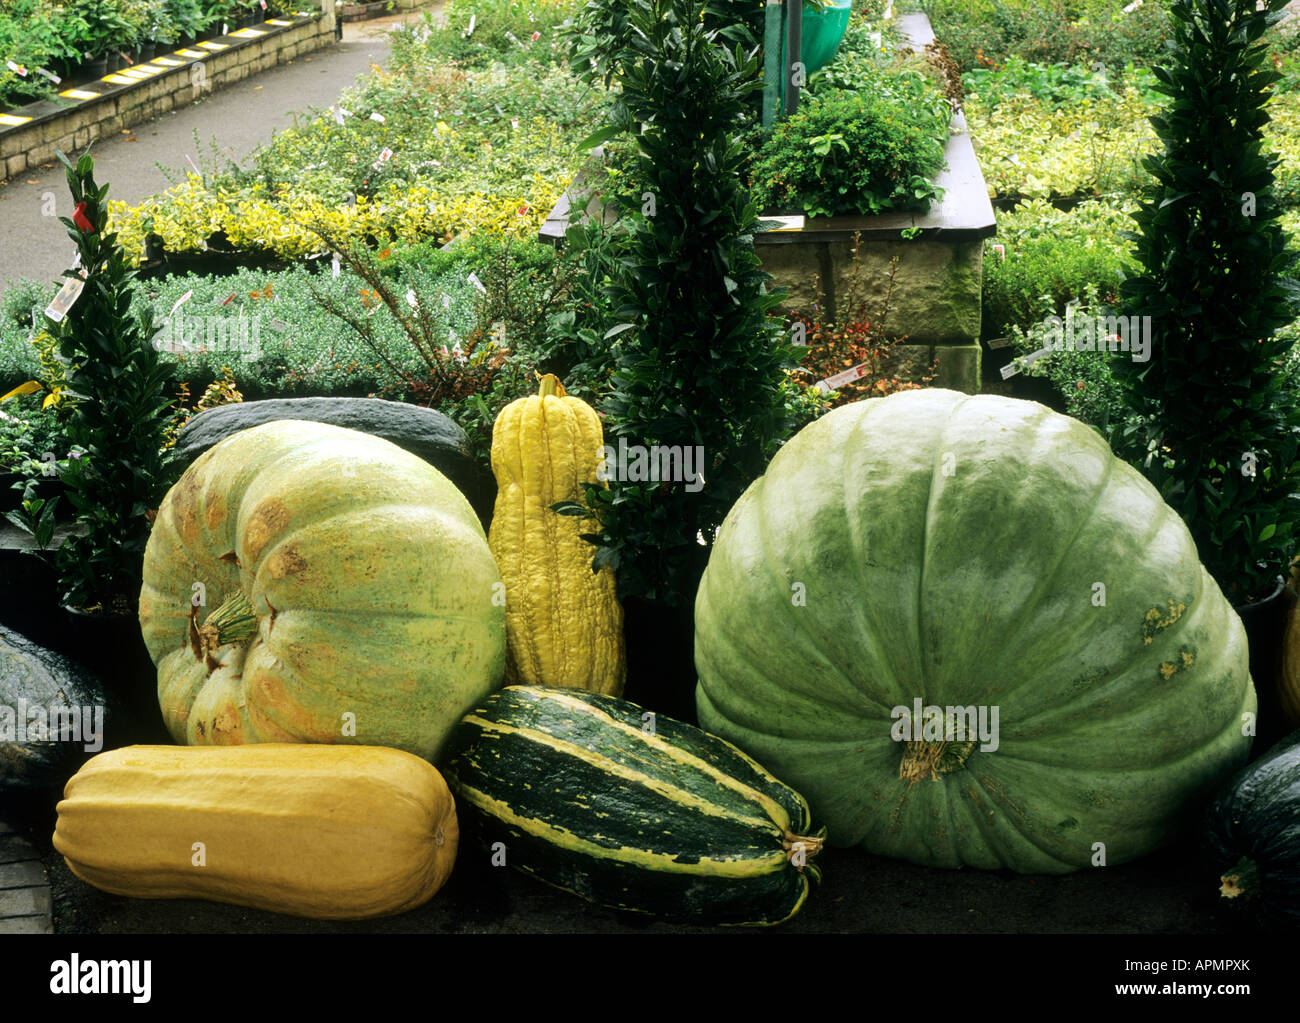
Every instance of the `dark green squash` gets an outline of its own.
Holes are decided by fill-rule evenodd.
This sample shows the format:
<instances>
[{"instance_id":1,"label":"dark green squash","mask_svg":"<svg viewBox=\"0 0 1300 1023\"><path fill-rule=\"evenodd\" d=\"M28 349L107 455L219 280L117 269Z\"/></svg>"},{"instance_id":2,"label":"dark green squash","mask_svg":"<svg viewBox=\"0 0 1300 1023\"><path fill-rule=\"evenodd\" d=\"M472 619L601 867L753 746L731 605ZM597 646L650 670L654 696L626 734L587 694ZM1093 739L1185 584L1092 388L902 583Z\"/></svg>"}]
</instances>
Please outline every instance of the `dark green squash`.
<instances>
[{"instance_id":1,"label":"dark green squash","mask_svg":"<svg viewBox=\"0 0 1300 1023\"><path fill-rule=\"evenodd\" d=\"M42 647L10 629L0 626L0 793L6 797L19 792L57 792L87 759L103 748L114 713L97 678L74 661ZM71 727L71 715L75 711L78 729L62 739L50 738L51 723L57 733L61 720ZM90 730L99 734L98 740L82 732L87 708L90 712Z\"/></svg>"},{"instance_id":2,"label":"dark green squash","mask_svg":"<svg viewBox=\"0 0 1300 1023\"><path fill-rule=\"evenodd\" d=\"M824 832L813 834L806 800L733 746L690 725L652 714L625 700L572 689L512 685L490 696L454 730L444 774L481 840L509 866L603 906L710 924L775 924L791 918L803 905L819 871L811 859L821 848Z\"/></svg>"},{"instance_id":3,"label":"dark green squash","mask_svg":"<svg viewBox=\"0 0 1300 1023\"><path fill-rule=\"evenodd\" d=\"M182 428L167 464L175 478L202 453L234 433L277 420L303 420L339 426L383 438L433 465L463 493L487 530L495 497L495 483L490 473L474 461L467 435L452 419L434 410L404 403L368 398L323 398L315 397L260 400L223 406L199 413Z\"/></svg>"},{"instance_id":4,"label":"dark green squash","mask_svg":"<svg viewBox=\"0 0 1300 1023\"><path fill-rule=\"evenodd\" d=\"M1300 731L1296 731L1232 777L1209 808L1205 833L1205 844L1209 868L1218 879L1220 900L1264 929L1274 931L1300 931Z\"/></svg>"}]
</instances>

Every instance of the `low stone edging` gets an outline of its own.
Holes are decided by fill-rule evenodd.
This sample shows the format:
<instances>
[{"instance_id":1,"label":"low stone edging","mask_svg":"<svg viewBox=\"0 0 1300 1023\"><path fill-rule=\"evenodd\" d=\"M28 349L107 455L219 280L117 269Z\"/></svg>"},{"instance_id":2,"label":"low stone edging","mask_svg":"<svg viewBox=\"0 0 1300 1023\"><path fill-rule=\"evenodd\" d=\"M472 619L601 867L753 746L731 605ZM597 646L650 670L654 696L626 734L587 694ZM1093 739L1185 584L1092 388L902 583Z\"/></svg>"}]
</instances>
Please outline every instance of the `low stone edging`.
<instances>
[{"instance_id":1,"label":"low stone edging","mask_svg":"<svg viewBox=\"0 0 1300 1023\"><path fill-rule=\"evenodd\" d=\"M70 155L84 150L92 142L147 121L261 71L333 44L336 40L335 0L325 0L323 11L272 20L154 58L60 92L60 102L45 100L0 113L0 180L6 180L55 159L56 148Z\"/></svg>"}]
</instances>

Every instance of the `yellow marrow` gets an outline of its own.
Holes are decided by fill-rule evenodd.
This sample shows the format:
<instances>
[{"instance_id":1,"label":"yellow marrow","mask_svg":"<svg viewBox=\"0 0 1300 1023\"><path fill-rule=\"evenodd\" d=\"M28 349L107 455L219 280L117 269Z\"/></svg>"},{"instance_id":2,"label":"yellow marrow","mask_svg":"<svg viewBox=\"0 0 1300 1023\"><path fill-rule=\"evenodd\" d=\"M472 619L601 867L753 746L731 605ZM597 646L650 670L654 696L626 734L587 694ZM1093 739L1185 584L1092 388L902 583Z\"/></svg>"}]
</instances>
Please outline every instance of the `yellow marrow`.
<instances>
[{"instance_id":1,"label":"yellow marrow","mask_svg":"<svg viewBox=\"0 0 1300 1023\"><path fill-rule=\"evenodd\" d=\"M141 898L200 898L318 919L357 919L402 913L426 902L450 876L458 844L458 823L451 794L438 771L423 759L393 748L273 743L222 747L134 746L102 753L88 761L66 784L52 843L76 876L107 892Z\"/></svg>"}]
</instances>

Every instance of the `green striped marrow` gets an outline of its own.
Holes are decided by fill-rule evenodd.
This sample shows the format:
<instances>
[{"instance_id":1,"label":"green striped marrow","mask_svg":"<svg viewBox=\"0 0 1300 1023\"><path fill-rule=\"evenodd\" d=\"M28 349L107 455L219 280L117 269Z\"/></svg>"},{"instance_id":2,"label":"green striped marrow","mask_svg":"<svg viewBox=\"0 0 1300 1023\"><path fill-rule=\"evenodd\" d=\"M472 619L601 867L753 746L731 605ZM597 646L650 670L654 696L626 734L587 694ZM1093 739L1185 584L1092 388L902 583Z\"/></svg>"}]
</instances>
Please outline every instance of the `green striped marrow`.
<instances>
[{"instance_id":1,"label":"green striped marrow","mask_svg":"<svg viewBox=\"0 0 1300 1023\"><path fill-rule=\"evenodd\" d=\"M493 694L460 721L450 740L445 775L484 843L505 855L507 865L583 898L608 907L713 924L775 925L799 912L819 872L810 859L820 850L825 832L813 835L808 802L731 744L682 722L651 714L627 701L572 689L512 685Z\"/></svg>"}]
</instances>

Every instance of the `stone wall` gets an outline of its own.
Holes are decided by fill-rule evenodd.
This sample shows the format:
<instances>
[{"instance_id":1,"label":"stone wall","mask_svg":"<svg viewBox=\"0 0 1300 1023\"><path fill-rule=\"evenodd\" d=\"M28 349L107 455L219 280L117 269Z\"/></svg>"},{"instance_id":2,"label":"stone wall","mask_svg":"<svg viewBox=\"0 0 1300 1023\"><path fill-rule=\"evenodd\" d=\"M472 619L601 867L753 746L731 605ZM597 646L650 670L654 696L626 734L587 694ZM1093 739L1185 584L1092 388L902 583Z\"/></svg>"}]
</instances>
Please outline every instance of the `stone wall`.
<instances>
[{"instance_id":1,"label":"stone wall","mask_svg":"<svg viewBox=\"0 0 1300 1023\"><path fill-rule=\"evenodd\" d=\"M253 27L264 34L253 36L227 35L210 40L225 47L217 51L200 44L139 64L140 68L165 67L150 78L124 85L102 79L75 88L99 94L93 98L81 99L61 93L60 102L42 101L6 113L11 118L27 118L21 125L0 125L0 179L7 179L55 159L56 148L70 154L82 151L91 142L147 121L261 71L335 43L334 0L325 0L325 10L308 17L295 17L287 27L265 23ZM184 56L205 51L202 57Z\"/></svg>"}]
</instances>

